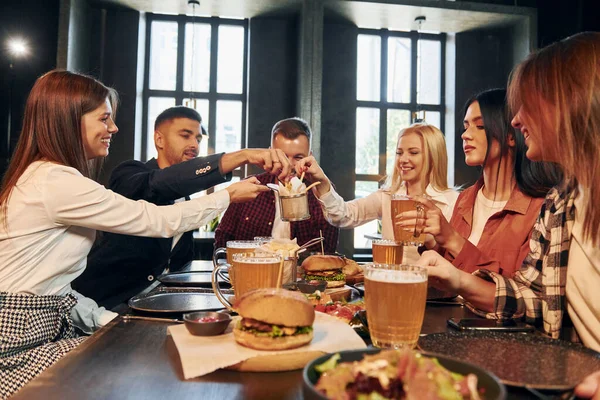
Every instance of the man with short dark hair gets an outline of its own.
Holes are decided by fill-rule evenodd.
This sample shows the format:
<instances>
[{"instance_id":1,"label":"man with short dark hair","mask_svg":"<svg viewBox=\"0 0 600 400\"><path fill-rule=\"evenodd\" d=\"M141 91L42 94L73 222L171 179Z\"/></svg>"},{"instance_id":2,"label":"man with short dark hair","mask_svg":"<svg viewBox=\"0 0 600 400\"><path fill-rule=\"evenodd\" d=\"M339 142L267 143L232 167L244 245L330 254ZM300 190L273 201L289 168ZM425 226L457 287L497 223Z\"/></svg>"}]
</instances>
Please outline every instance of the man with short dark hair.
<instances>
[{"instance_id":1,"label":"man with short dark hair","mask_svg":"<svg viewBox=\"0 0 600 400\"><path fill-rule=\"evenodd\" d=\"M233 204L228 207L215 233L215 247L225 247L227 240L251 240L256 236L291 239L295 238L300 246L309 240L319 236L321 230L324 237L324 250L329 253L334 253L337 249L339 230L328 223L324 217L320 204L311 191L308 192L309 207L311 218L305 221L291 222L281 221L279 205L273 192L266 192L259 194L257 198L244 204ZM293 165L298 161L311 154L311 131L309 125L303 120L299 118L288 118L275 123L271 133L271 148L283 151L287 156ZM277 183L276 178L268 173L255 176L262 184Z\"/></svg>"},{"instance_id":2,"label":"man with short dark hair","mask_svg":"<svg viewBox=\"0 0 600 400\"><path fill-rule=\"evenodd\" d=\"M133 160L122 163L113 170L107 187L117 193L134 200L144 200L159 205L168 205L189 199L189 195L230 180L233 170L244 164L253 164L273 173L279 173L280 180L285 178L291 167L284 152L272 149L246 149L230 153L198 157L199 145L202 138L201 116L194 110L180 105L165 110L156 118L154 136L158 156L145 163ZM145 288L159 275L166 270L177 271L194 258L192 231L175 238L156 238L138 237L102 232L88 256L88 264L83 274L73 282L73 289L93 299L108 309L125 301ZM237 183L230 186L227 191L236 187Z\"/></svg>"}]
</instances>

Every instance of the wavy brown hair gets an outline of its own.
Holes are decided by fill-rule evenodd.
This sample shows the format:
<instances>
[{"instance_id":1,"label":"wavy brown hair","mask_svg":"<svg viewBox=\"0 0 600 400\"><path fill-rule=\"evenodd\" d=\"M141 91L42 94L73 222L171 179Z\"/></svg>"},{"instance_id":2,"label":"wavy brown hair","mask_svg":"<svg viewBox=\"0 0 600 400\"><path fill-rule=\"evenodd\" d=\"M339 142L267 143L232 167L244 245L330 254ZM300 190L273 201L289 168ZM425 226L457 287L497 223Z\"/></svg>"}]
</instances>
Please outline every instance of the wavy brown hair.
<instances>
[{"instance_id":1,"label":"wavy brown hair","mask_svg":"<svg viewBox=\"0 0 600 400\"><path fill-rule=\"evenodd\" d=\"M96 179L100 171L103 158L86 160L82 135L82 116L96 109L108 99L115 113L118 99L116 91L107 87L92 77L67 71L53 70L37 79L27 99L23 120L23 128L8 168L3 178L0 194L0 206L6 222L6 206L11 193L19 178L32 162L43 160L75 168L86 177Z\"/></svg>"},{"instance_id":2,"label":"wavy brown hair","mask_svg":"<svg viewBox=\"0 0 600 400\"><path fill-rule=\"evenodd\" d=\"M555 43L532 54L516 68L512 75L509 90L509 102L514 113L519 112L521 117L531 130L543 136L542 159L559 163L564 169L567 184L578 182L584 187L588 196L583 212L585 216L583 226L584 235L596 245L600 245L600 192L600 185L597 180L600 170L600 101L600 32L584 32Z\"/></svg>"}]
</instances>

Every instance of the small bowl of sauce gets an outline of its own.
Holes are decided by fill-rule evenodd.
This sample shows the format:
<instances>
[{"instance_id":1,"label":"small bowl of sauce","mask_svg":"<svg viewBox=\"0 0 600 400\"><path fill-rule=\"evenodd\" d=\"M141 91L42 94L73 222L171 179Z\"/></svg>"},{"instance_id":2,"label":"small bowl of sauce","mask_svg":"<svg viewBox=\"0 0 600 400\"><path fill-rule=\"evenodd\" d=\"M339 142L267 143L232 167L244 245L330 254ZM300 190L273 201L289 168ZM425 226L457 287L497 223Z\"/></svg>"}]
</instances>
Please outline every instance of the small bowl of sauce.
<instances>
[{"instance_id":1,"label":"small bowl of sauce","mask_svg":"<svg viewBox=\"0 0 600 400\"><path fill-rule=\"evenodd\" d=\"M202 336L213 336L223 334L227 328L231 321L231 315L223 312L193 312L184 314L183 317L184 323L189 332L193 335Z\"/></svg>"},{"instance_id":2,"label":"small bowl of sauce","mask_svg":"<svg viewBox=\"0 0 600 400\"><path fill-rule=\"evenodd\" d=\"M299 290L303 293L309 294L313 293L318 290L324 292L327 286L327 282L318 280L311 280L309 281L303 280L296 283Z\"/></svg>"}]
</instances>

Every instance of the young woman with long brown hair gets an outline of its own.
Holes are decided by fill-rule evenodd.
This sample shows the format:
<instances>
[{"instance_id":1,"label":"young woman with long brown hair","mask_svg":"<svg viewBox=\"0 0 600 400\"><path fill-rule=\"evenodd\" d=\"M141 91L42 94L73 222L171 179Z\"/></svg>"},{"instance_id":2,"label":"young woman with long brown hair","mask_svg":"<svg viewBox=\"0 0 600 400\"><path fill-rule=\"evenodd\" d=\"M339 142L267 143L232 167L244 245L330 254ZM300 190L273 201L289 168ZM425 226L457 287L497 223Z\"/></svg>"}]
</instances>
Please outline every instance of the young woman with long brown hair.
<instances>
[{"instance_id":1,"label":"young woman with long brown hair","mask_svg":"<svg viewBox=\"0 0 600 400\"><path fill-rule=\"evenodd\" d=\"M94 301L71 290L70 282L84 271L87 255L94 241L96 230L140 236L169 237L203 226L226 208L229 203L253 199L262 191L269 190L251 178L210 195L169 206L160 207L144 201L133 201L104 188L93 180L103 157L108 154L111 138L119 130L113 121L117 98L116 92L91 77L65 71L51 71L38 79L32 88L25 107L23 129L0 191L0 335L3 339L0 348L0 397L6 397L81 341L75 328L88 334L111 320L117 314L98 307Z\"/></svg>"}]
</instances>

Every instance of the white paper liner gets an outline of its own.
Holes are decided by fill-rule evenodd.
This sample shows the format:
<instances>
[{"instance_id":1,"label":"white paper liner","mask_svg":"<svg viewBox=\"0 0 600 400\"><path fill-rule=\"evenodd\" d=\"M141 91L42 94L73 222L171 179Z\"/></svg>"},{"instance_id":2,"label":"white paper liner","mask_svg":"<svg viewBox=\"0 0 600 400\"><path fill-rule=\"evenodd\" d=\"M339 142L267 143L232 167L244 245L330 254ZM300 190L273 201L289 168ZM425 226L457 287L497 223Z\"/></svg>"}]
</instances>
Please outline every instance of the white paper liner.
<instances>
[{"instance_id":1,"label":"white paper liner","mask_svg":"<svg viewBox=\"0 0 600 400\"><path fill-rule=\"evenodd\" d=\"M327 353L333 353L344 350L366 348L365 343L351 327L343 321L323 313L317 312L314 326L314 338L310 344L295 349L280 351L263 351L251 349L240 345L235 342L232 331L238 318L233 320L225 334L217 336L197 336L191 335L183 324L170 326L168 330L172 337L180 356L184 378L189 379L208 374L219 369L234 365L253 357L296 352L301 353L311 351L319 351Z\"/></svg>"}]
</instances>

